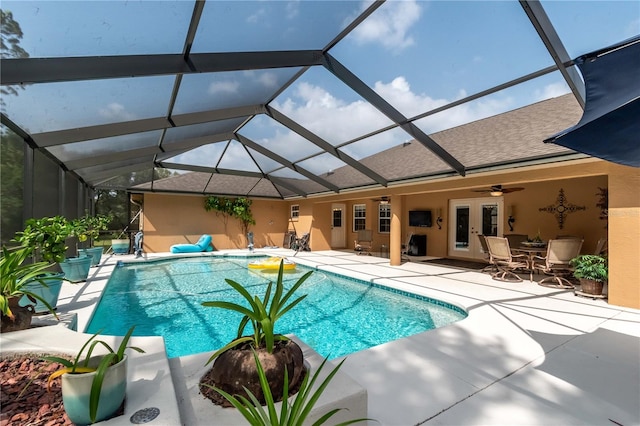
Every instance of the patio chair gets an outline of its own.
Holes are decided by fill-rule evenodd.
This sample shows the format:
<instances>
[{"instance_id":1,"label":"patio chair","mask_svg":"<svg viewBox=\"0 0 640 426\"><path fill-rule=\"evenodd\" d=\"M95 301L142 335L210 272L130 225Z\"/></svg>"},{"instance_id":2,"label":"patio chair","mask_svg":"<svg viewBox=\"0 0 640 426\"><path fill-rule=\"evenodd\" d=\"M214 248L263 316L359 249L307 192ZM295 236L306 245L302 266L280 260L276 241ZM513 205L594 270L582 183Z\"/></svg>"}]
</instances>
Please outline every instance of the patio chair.
<instances>
[{"instance_id":1,"label":"patio chair","mask_svg":"<svg viewBox=\"0 0 640 426\"><path fill-rule=\"evenodd\" d=\"M496 272L498 269L496 265L492 263L491 258L485 236L481 234L477 234L482 250L484 256L484 260L489 264L480 271L482 272Z\"/></svg>"},{"instance_id":2,"label":"patio chair","mask_svg":"<svg viewBox=\"0 0 640 426\"><path fill-rule=\"evenodd\" d=\"M485 238L490 254L490 262L496 266L498 271L492 274L492 278L495 280L509 282L521 282L523 279L514 272L519 269L525 269L529 266L525 255L515 255L511 253L508 238L500 237L486 236Z\"/></svg>"},{"instance_id":3,"label":"patio chair","mask_svg":"<svg viewBox=\"0 0 640 426\"><path fill-rule=\"evenodd\" d=\"M522 243L528 241L528 235L522 234L507 234L503 236L508 239L510 247L512 249L520 247Z\"/></svg>"},{"instance_id":4,"label":"patio chair","mask_svg":"<svg viewBox=\"0 0 640 426\"><path fill-rule=\"evenodd\" d=\"M606 254L608 249L607 246L607 237L603 237L598 240L595 251L594 252L595 255L604 255Z\"/></svg>"},{"instance_id":5,"label":"patio chair","mask_svg":"<svg viewBox=\"0 0 640 426\"><path fill-rule=\"evenodd\" d=\"M572 289L574 286L567 277L571 277L573 269L570 263L571 259L579 255L583 242L581 239L570 238L554 239L548 241L546 257L534 256L534 261L533 268L551 276L549 276L539 281L538 284L543 286L566 289Z\"/></svg>"},{"instance_id":6,"label":"patio chair","mask_svg":"<svg viewBox=\"0 0 640 426\"><path fill-rule=\"evenodd\" d=\"M372 243L373 243L372 230L369 229L365 230L357 230L357 238L355 241L355 246L354 248L358 255L363 254L371 255Z\"/></svg>"},{"instance_id":7,"label":"patio chair","mask_svg":"<svg viewBox=\"0 0 640 426\"><path fill-rule=\"evenodd\" d=\"M295 246L296 254L295 252L294 257L298 252L303 251L311 251L310 248L309 244L310 240L310 233L305 233L301 237L296 239Z\"/></svg>"},{"instance_id":8,"label":"patio chair","mask_svg":"<svg viewBox=\"0 0 640 426\"><path fill-rule=\"evenodd\" d=\"M407 238L405 243L401 245L401 260L410 260L408 256L409 256L409 248L412 238L414 234L413 233L409 233L408 235L407 233Z\"/></svg>"}]
</instances>

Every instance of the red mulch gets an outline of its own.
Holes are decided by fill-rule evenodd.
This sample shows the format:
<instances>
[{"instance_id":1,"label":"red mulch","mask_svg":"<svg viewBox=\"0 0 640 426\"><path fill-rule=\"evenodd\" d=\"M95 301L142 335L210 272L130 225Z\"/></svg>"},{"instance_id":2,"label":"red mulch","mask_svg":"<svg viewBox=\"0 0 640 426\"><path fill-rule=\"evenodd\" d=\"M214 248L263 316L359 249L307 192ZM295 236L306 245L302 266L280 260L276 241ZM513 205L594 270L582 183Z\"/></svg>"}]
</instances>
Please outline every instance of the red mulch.
<instances>
[{"instance_id":1,"label":"red mulch","mask_svg":"<svg viewBox=\"0 0 640 426\"><path fill-rule=\"evenodd\" d=\"M40 426L73 425L64 411L60 386L60 378L52 382L51 391L47 393L47 381L50 374L60 368L60 364L50 364L46 361L41 360L42 354L21 354L0 358L0 398L2 406L0 417L0 426L17 426L36 425Z\"/></svg>"}]
</instances>

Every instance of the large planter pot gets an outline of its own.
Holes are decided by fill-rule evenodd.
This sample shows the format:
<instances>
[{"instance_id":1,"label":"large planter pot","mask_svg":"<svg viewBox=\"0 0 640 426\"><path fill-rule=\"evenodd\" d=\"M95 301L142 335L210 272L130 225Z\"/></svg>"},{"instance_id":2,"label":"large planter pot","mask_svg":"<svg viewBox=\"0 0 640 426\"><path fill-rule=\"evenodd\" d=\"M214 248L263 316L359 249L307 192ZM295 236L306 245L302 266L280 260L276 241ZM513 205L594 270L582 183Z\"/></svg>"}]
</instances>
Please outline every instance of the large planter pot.
<instances>
[{"instance_id":1,"label":"large planter pot","mask_svg":"<svg viewBox=\"0 0 640 426\"><path fill-rule=\"evenodd\" d=\"M245 343L228 350L217 357L212 367L200 380L200 390L203 395L219 405L230 406L230 403L209 388L201 384L205 383L215 386L233 395L243 395L248 397L244 388L248 388L263 405L265 401L261 386L253 353L249 345ZM294 393L299 387L305 372L303 353L299 346L293 341L277 341L274 345L273 353L269 354L264 348L260 348L256 351L270 386L271 391L275 401L281 401L284 387L284 373L286 368L289 381L289 388L290 394Z\"/></svg>"},{"instance_id":2,"label":"large planter pot","mask_svg":"<svg viewBox=\"0 0 640 426\"><path fill-rule=\"evenodd\" d=\"M129 239L112 239L112 249L115 254L128 254L129 251L130 241Z\"/></svg>"},{"instance_id":3,"label":"large planter pot","mask_svg":"<svg viewBox=\"0 0 640 426\"><path fill-rule=\"evenodd\" d=\"M46 287L39 281L33 280L25 285L25 289L39 296L48 302L51 307L56 308L59 296L63 282L64 274L62 273L47 272L40 278L46 283ZM34 306L35 314L40 313L49 312L49 309L40 301L36 299L36 305ZM26 297L23 296L22 300L22 304L26 304L25 301Z\"/></svg>"},{"instance_id":4,"label":"large planter pot","mask_svg":"<svg viewBox=\"0 0 640 426\"><path fill-rule=\"evenodd\" d=\"M8 305L14 316L13 320L7 316L1 315L1 323L0 332L4 333L9 332L23 330L29 328L31 324L31 319L34 311L33 309L33 305L21 306L19 305L20 297L10 297L8 300Z\"/></svg>"},{"instance_id":5,"label":"large planter pot","mask_svg":"<svg viewBox=\"0 0 640 426\"><path fill-rule=\"evenodd\" d=\"M63 262L60 262L60 266L64 274L67 281L76 282L86 281L91 266L92 258L91 256L83 255L85 256L74 257L65 259Z\"/></svg>"},{"instance_id":6,"label":"large planter pot","mask_svg":"<svg viewBox=\"0 0 640 426\"><path fill-rule=\"evenodd\" d=\"M99 247L95 247L85 248L78 249L78 253L81 255L88 255L92 257L92 259L91 266L95 266L99 265L103 252L103 248L104 247L100 246Z\"/></svg>"},{"instance_id":7,"label":"large planter pot","mask_svg":"<svg viewBox=\"0 0 640 426\"><path fill-rule=\"evenodd\" d=\"M83 425L92 423L90 417L90 395L92 385L96 372L89 373L73 374L68 373L61 376L63 402L66 413L74 424ZM102 421L114 415L122 404L126 393L127 365L128 357L124 355L123 361L108 368L102 385L96 418L96 422ZM99 364L101 357L91 357L89 365L95 367Z\"/></svg>"},{"instance_id":8,"label":"large planter pot","mask_svg":"<svg viewBox=\"0 0 640 426\"><path fill-rule=\"evenodd\" d=\"M581 292L592 295L602 295L604 284L603 282L596 281L582 278L580 279L581 287Z\"/></svg>"}]
</instances>

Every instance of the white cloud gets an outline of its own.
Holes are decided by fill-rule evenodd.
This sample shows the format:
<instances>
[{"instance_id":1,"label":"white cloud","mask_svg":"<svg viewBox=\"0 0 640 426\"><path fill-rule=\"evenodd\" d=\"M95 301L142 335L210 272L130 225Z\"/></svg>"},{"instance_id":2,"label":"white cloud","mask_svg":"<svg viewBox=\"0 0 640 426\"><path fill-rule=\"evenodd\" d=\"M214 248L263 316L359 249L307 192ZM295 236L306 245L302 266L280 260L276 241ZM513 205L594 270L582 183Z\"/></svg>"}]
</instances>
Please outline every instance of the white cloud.
<instances>
[{"instance_id":1,"label":"white cloud","mask_svg":"<svg viewBox=\"0 0 640 426\"><path fill-rule=\"evenodd\" d=\"M244 71L244 76L248 79L252 80L256 82L266 88L276 88L280 84L277 74L268 70L264 71L251 70L247 71Z\"/></svg>"},{"instance_id":2,"label":"white cloud","mask_svg":"<svg viewBox=\"0 0 640 426\"><path fill-rule=\"evenodd\" d=\"M300 4L299 0L294 0L296 1L289 1L286 6L285 8L286 18L290 20L292 20L296 18L299 14L299 8Z\"/></svg>"},{"instance_id":3,"label":"white cloud","mask_svg":"<svg viewBox=\"0 0 640 426\"><path fill-rule=\"evenodd\" d=\"M410 85L403 76L399 76L387 84L379 81L375 83L374 88L376 92L408 117L411 117L446 104L451 101L444 99L434 99L425 94L417 94L412 92Z\"/></svg>"},{"instance_id":4,"label":"white cloud","mask_svg":"<svg viewBox=\"0 0 640 426\"><path fill-rule=\"evenodd\" d=\"M537 102L548 99L561 96L565 94L569 93L570 90L567 84L563 81L558 81L560 82L553 83L546 86L542 89L536 90L534 93L534 101Z\"/></svg>"},{"instance_id":5,"label":"white cloud","mask_svg":"<svg viewBox=\"0 0 640 426\"><path fill-rule=\"evenodd\" d=\"M112 120L122 120L126 121L135 120L136 118L135 114L126 111L124 106L121 104L116 102L112 102L104 108L99 109L99 115L105 118Z\"/></svg>"},{"instance_id":6,"label":"white cloud","mask_svg":"<svg viewBox=\"0 0 640 426\"><path fill-rule=\"evenodd\" d=\"M382 6L353 31L354 38L359 44L378 43L390 50L401 50L414 44L415 40L408 34L411 27L419 21L422 10L421 4L414 0L409 1L391 1Z\"/></svg>"},{"instance_id":7,"label":"white cloud","mask_svg":"<svg viewBox=\"0 0 640 426\"><path fill-rule=\"evenodd\" d=\"M266 10L263 8L261 8L256 10L253 14L248 16L246 20L248 23L252 23L253 24L258 22L262 20L262 18L266 16Z\"/></svg>"},{"instance_id":8,"label":"white cloud","mask_svg":"<svg viewBox=\"0 0 640 426\"><path fill-rule=\"evenodd\" d=\"M209 85L208 92L209 94L228 93L236 93L239 87L239 83L234 81L221 81L217 82L214 82Z\"/></svg>"},{"instance_id":9,"label":"white cloud","mask_svg":"<svg viewBox=\"0 0 640 426\"><path fill-rule=\"evenodd\" d=\"M369 104L360 100L349 102L340 99L323 89L308 83L302 83L297 86L293 96L273 103L275 108L331 143L341 143L388 125L392 122ZM419 120L416 124L427 133L431 133L461 125L507 111L513 107L515 100L510 97L492 97L459 106L445 112ZM398 109L404 112L406 116L413 116L449 103L455 99L435 99L425 94L418 94L411 91L411 87L404 77L400 76L388 83L379 82L375 83L375 90ZM344 148L352 157L361 158L413 138L402 130L386 132ZM294 142L288 135L279 133L276 138L283 144L278 149L290 150ZM457 94L461 97L466 97L466 92L462 90ZM373 129L370 123L375 123Z\"/></svg>"}]
</instances>

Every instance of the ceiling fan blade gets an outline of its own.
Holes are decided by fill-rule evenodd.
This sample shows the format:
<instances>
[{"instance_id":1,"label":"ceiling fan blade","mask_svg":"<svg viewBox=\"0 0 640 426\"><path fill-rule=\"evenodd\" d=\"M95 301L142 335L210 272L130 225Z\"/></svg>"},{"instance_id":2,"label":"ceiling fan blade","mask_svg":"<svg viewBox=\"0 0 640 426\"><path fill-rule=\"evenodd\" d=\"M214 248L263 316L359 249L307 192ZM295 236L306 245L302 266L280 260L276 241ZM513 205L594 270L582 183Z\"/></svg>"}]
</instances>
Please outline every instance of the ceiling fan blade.
<instances>
[{"instance_id":1,"label":"ceiling fan blade","mask_svg":"<svg viewBox=\"0 0 640 426\"><path fill-rule=\"evenodd\" d=\"M507 193L509 193L523 190L526 188L522 187L514 187L512 188L506 188L502 189L502 192Z\"/></svg>"}]
</instances>

